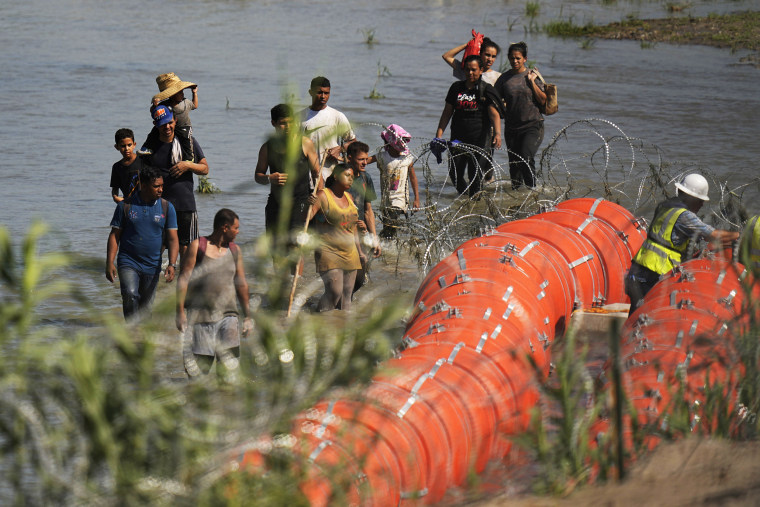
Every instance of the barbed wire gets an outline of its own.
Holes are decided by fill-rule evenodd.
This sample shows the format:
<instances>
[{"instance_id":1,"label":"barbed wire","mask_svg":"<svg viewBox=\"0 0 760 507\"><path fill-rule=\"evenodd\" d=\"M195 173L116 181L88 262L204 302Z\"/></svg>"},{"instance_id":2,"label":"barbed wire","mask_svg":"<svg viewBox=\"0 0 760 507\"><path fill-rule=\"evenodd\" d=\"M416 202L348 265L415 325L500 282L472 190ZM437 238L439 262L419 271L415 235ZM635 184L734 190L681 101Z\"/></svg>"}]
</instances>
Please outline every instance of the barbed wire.
<instances>
[{"instance_id":1,"label":"barbed wire","mask_svg":"<svg viewBox=\"0 0 760 507\"><path fill-rule=\"evenodd\" d=\"M743 195L747 190L760 191L760 176L731 185L711 169L693 162L667 161L664 153L657 145L640 138L628 136L620 126L604 118L589 118L573 121L555 133L536 157L535 187L514 189L510 178L507 148L491 150L459 142L454 151L448 149L439 165L430 149L431 138L413 137L409 145L420 180L421 207L397 218L398 233L391 242L395 244L398 254L410 253L425 271L462 242L508 221L523 218L551 208L560 201L577 197L601 197L620 204L637 216L648 217L658 202L674 195L674 183L686 174L697 172L705 176L720 197L712 204L707 222L724 229L739 230L749 215L743 203ZM481 190L470 196L469 191L473 182L468 182L465 192L459 194L449 177L449 166L459 156L470 156L483 162L477 168L482 178L490 169L492 179L484 183ZM363 123L363 127L386 127L377 123ZM513 152L513 159L527 162ZM384 210L380 207L378 215L382 218Z\"/></svg>"}]
</instances>

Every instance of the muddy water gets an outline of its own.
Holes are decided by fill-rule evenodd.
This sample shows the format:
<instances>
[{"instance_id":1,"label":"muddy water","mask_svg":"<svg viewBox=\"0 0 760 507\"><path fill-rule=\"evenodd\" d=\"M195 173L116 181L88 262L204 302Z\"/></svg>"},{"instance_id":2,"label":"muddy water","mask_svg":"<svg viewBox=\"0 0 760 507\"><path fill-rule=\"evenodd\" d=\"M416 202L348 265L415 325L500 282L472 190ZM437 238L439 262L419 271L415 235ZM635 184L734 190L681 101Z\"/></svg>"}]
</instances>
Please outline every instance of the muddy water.
<instances>
[{"instance_id":1,"label":"muddy water","mask_svg":"<svg viewBox=\"0 0 760 507\"><path fill-rule=\"evenodd\" d=\"M439 55L467 39L471 27L480 30L504 46L525 39L530 49L529 57L560 90L560 113L546 119L546 145L555 132L578 120L597 117L613 123L626 135L659 146L663 160L710 171L733 188L752 181L760 151L756 111L760 108L756 68L738 64L740 55L721 49L659 44L648 50L631 41L598 41L586 50L577 42L526 31L525 2L488 0L469 2L434 1L402 2L394 0L342 2L192 1L104 3L91 0L51 2L33 0L0 5L0 220L18 240L35 217L51 223L52 233L43 241L42 250L66 249L77 253L75 276L81 290L99 310L118 312L120 301L117 289L108 285L101 273L109 221L113 210L108 183L110 166L120 156L112 147L114 130L130 126L141 142L150 127L147 106L156 89L154 76L169 70L199 84L200 108L192 113L194 129L209 161L211 178L223 193L197 197L202 232L208 233L214 211L223 206L236 210L242 218L241 243L250 244L261 234L267 189L252 182L257 150L270 129L268 110L290 93L305 104L307 82L318 73L328 76L333 83L331 103L357 124L357 133L373 147L380 145L378 124L399 123L414 135L412 147L418 149L433 137L451 76ZM539 25L563 15L578 23L616 21L627 16L656 17L666 15L660 2L587 2L551 0L540 3ZM562 146L561 155L576 176L594 182L585 154L599 147L598 135L577 128ZM391 259L376 264L375 283L414 290L414 266L406 263L406 276L397 279ZM752 1L695 2L685 14L701 15L750 8ZM87 311L61 299L45 308L54 322L76 320ZM429 170L436 185L445 180L444 166L432 163ZM386 97L379 100L365 99L373 89ZM373 29L375 44L363 43ZM507 160L504 152L496 154L497 163ZM377 78L385 67L390 75Z\"/></svg>"}]
</instances>

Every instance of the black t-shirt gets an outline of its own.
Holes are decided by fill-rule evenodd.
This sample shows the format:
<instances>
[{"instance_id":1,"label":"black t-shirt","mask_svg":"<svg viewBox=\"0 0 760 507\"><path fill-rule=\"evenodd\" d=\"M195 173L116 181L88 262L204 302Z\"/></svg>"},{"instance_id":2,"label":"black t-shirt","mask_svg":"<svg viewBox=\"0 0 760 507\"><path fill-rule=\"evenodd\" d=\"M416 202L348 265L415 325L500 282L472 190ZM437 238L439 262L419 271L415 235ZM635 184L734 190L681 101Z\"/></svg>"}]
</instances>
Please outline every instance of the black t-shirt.
<instances>
[{"instance_id":1,"label":"black t-shirt","mask_svg":"<svg viewBox=\"0 0 760 507\"><path fill-rule=\"evenodd\" d=\"M290 171L285 171L286 138L279 135L274 135L267 142L268 167L271 173L287 173L292 176L295 170L295 181L293 189L293 199L295 203L302 203L308 200L311 193L312 185L312 181L309 162L301 147L294 166ZM277 202L281 202L281 198L284 187L277 185L271 185L270 193Z\"/></svg>"},{"instance_id":2,"label":"black t-shirt","mask_svg":"<svg viewBox=\"0 0 760 507\"><path fill-rule=\"evenodd\" d=\"M196 205L194 195L193 172L187 171L178 178L174 178L169 175L169 170L173 165L171 161L172 147L172 143L165 143L161 142L153 154L145 157L144 163L158 169L162 174L164 181L164 187L162 197L171 202L177 211L196 211ZM193 146L196 162L202 160L205 156L200 146L195 138L193 138Z\"/></svg>"},{"instance_id":3,"label":"black t-shirt","mask_svg":"<svg viewBox=\"0 0 760 507\"><path fill-rule=\"evenodd\" d=\"M471 144L477 144L490 133L490 119L488 114L489 96L492 89L493 96L496 92L489 83L483 83L486 92L481 95L478 85L468 91L465 81L457 81L452 84L446 96L446 102L455 107L451 122L451 138Z\"/></svg>"},{"instance_id":4,"label":"black t-shirt","mask_svg":"<svg viewBox=\"0 0 760 507\"><path fill-rule=\"evenodd\" d=\"M116 188L120 190L123 197L127 197L132 193L133 189L137 184L139 179L139 173L143 166L143 163L139 156L129 165L125 165L121 160L113 164L111 173L110 184L111 189Z\"/></svg>"}]
</instances>

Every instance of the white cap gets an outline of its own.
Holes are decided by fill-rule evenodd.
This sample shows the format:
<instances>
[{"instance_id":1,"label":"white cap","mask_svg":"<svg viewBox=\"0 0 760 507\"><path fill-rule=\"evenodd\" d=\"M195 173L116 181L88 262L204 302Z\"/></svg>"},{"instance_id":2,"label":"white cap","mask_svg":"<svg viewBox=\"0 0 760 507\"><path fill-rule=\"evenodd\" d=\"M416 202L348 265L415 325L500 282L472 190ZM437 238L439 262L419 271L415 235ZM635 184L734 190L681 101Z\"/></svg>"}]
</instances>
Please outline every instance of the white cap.
<instances>
[{"instance_id":1,"label":"white cap","mask_svg":"<svg viewBox=\"0 0 760 507\"><path fill-rule=\"evenodd\" d=\"M708 193L709 185L706 179L702 175L695 173L684 176L680 182L675 183L675 187L679 190L691 196L704 201L709 201Z\"/></svg>"}]
</instances>

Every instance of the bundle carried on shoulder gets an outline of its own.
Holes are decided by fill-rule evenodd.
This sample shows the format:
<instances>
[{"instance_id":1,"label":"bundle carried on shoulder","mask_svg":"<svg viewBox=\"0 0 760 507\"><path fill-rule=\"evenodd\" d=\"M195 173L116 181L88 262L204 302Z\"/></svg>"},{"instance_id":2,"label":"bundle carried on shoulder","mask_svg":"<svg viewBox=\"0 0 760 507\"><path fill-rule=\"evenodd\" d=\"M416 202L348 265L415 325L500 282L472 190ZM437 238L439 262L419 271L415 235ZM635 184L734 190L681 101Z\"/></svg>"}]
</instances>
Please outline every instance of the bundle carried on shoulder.
<instances>
[{"instance_id":1,"label":"bundle carried on shoulder","mask_svg":"<svg viewBox=\"0 0 760 507\"><path fill-rule=\"evenodd\" d=\"M472 34L473 37L466 45L464 54L462 58L462 68L464 68L464 62L467 57L473 55L480 55L480 50L484 39L484 35L480 33L473 29Z\"/></svg>"},{"instance_id":2,"label":"bundle carried on shoulder","mask_svg":"<svg viewBox=\"0 0 760 507\"><path fill-rule=\"evenodd\" d=\"M557 88L556 84L547 83L541 74L537 69L533 69L533 70L544 85L544 89L546 96L546 101L544 105L538 107L542 114L546 115L550 115L554 114L558 111Z\"/></svg>"}]
</instances>

